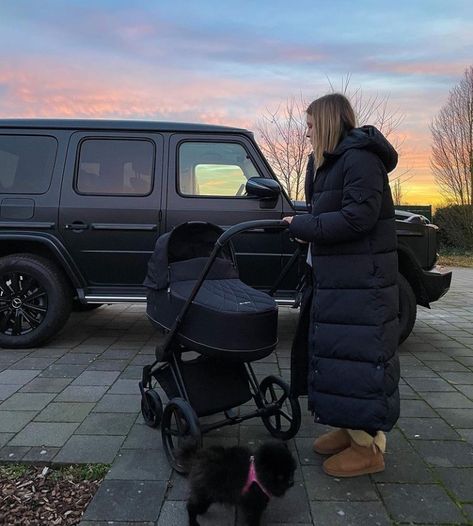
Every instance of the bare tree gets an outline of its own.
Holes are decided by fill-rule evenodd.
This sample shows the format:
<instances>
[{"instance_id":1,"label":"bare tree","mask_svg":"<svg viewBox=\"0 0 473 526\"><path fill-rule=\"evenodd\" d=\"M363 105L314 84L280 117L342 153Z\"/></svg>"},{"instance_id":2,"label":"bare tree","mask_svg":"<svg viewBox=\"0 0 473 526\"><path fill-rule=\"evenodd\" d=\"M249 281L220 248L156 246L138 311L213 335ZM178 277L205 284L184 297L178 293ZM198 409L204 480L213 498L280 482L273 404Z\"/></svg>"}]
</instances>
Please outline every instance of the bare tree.
<instances>
[{"instance_id":1,"label":"bare tree","mask_svg":"<svg viewBox=\"0 0 473 526\"><path fill-rule=\"evenodd\" d=\"M462 205L473 205L473 66L469 66L465 71L463 79L450 92L447 102L442 108L431 124L431 131L433 140L431 166L438 184L445 193L452 203Z\"/></svg>"},{"instance_id":2,"label":"bare tree","mask_svg":"<svg viewBox=\"0 0 473 526\"><path fill-rule=\"evenodd\" d=\"M279 107L274 111L267 110L265 115L258 121L256 128L259 138L259 145L271 165L282 182L289 196L296 200L303 199L304 189L304 177L307 158L312 148L306 136L306 104L301 95L298 99L294 97L287 99L284 105Z\"/></svg>"},{"instance_id":3,"label":"bare tree","mask_svg":"<svg viewBox=\"0 0 473 526\"><path fill-rule=\"evenodd\" d=\"M403 196L403 192L401 180L397 179L392 186L392 195L394 203L395 206L399 206L402 205Z\"/></svg>"},{"instance_id":4,"label":"bare tree","mask_svg":"<svg viewBox=\"0 0 473 526\"><path fill-rule=\"evenodd\" d=\"M308 156L312 149L306 135L306 110L309 103L301 96L291 97L273 111L267 109L265 114L257 122L255 126L260 147L291 198L297 200L303 199L305 171ZM352 103L359 125L372 124L382 131L385 136L391 135L401 123L403 117L395 110L391 110L389 106L389 97L377 95L366 97L361 88L350 89L351 76L347 75L342 80L341 90L336 90L328 78L329 85L332 92L338 91L346 95ZM394 146L399 149L400 144Z\"/></svg>"}]
</instances>

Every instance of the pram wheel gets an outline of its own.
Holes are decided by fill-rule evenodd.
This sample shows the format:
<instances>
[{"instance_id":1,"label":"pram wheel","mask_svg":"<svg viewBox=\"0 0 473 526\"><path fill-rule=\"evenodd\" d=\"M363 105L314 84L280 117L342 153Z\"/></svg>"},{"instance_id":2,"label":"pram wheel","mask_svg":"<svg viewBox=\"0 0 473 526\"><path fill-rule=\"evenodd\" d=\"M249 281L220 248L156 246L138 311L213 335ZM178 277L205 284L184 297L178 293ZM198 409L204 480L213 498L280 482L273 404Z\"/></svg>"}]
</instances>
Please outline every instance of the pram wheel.
<instances>
[{"instance_id":1,"label":"pram wheel","mask_svg":"<svg viewBox=\"0 0 473 526\"><path fill-rule=\"evenodd\" d=\"M275 405L279 408L265 416L262 417L263 423L273 437L284 440L292 439L297 433L300 427L301 421L301 411L298 399L290 395L290 388L288 384L280 378L276 376L271 375L263 379L260 385L260 391L265 405Z\"/></svg>"},{"instance_id":2,"label":"pram wheel","mask_svg":"<svg viewBox=\"0 0 473 526\"><path fill-rule=\"evenodd\" d=\"M163 405L160 396L154 389L150 389L146 391L142 397L141 402L141 410L143 418L145 422L149 427L156 428L160 425L163 414Z\"/></svg>"},{"instance_id":3,"label":"pram wheel","mask_svg":"<svg viewBox=\"0 0 473 526\"><path fill-rule=\"evenodd\" d=\"M194 410L187 401L181 398L172 398L165 407L161 426L162 440L166 456L172 468L179 473L184 474L188 471L187 467L176 456L177 450L185 440L186 445L190 442L194 441L197 448L202 447L202 436L198 418Z\"/></svg>"}]
</instances>

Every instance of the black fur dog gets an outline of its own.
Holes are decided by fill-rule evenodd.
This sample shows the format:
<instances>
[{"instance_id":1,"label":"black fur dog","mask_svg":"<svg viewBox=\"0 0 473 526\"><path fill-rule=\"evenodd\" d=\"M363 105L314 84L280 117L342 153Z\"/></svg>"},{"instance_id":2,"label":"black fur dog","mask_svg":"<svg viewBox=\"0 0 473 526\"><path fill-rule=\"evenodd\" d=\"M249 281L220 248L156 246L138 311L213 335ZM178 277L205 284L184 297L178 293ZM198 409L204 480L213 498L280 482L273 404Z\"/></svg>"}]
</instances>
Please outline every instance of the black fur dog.
<instances>
[{"instance_id":1,"label":"black fur dog","mask_svg":"<svg viewBox=\"0 0 473 526\"><path fill-rule=\"evenodd\" d=\"M190 444L184 446L179 453L180 460L190 468L189 474L190 492L187 504L190 526L199 526L197 516L205 513L213 502L240 506L249 526L259 526L261 517L271 497L281 497L294 483L295 460L285 443L267 442L259 447L253 456L247 447L213 447L197 450Z\"/></svg>"}]
</instances>

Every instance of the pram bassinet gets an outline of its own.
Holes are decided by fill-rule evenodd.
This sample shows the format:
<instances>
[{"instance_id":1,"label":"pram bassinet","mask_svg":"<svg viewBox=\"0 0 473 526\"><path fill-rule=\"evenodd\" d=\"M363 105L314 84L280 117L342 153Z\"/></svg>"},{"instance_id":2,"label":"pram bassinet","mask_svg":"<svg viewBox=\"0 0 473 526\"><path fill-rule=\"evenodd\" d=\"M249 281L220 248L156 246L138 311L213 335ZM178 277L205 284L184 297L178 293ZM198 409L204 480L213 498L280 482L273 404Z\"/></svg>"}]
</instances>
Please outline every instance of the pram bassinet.
<instances>
[{"instance_id":1,"label":"pram bassinet","mask_svg":"<svg viewBox=\"0 0 473 526\"><path fill-rule=\"evenodd\" d=\"M189 349L217 358L225 354L225 359L252 361L268 356L275 348L277 343L277 305L271 297L248 286L239 280L235 257L231 246L227 245L216 260L202 285L177 333L177 340ZM144 284L148 289L147 314L152 323L166 330L170 329L190 295L218 238L224 231L218 227L208 223L185 223L159 238L148 266L148 274Z\"/></svg>"}]
</instances>

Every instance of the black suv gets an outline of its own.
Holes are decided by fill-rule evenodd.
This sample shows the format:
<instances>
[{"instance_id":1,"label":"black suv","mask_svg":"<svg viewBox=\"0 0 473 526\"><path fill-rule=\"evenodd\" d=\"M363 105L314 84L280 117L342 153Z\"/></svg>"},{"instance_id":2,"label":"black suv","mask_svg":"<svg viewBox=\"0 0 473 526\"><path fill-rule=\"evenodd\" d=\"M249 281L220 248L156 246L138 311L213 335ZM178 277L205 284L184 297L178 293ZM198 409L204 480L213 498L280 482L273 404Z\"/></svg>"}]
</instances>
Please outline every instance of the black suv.
<instances>
[{"instance_id":1,"label":"black suv","mask_svg":"<svg viewBox=\"0 0 473 526\"><path fill-rule=\"evenodd\" d=\"M244 129L207 125L129 121L59 120L0 120L0 346L14 348L38 346L61 329L74 306L84 310L105 303L145 301L144 278L157 236L186 221L209 221L225 228L239 222L258 219L278 219L296 213L306 213L304 204L292 202L281 187L250 132ZM425 306L441 297L450 287L451 274L436 273L437 228L412 213L398 220L401 341L408 336L414 324L417 304ZM235 242L241 278L253 287L269 290L294 251L296 244L286 232L262 229L241 234ZM291 303L305 264L302 256L279 286L277 298L280 303Z\"/></svg>"}]
</instances>

